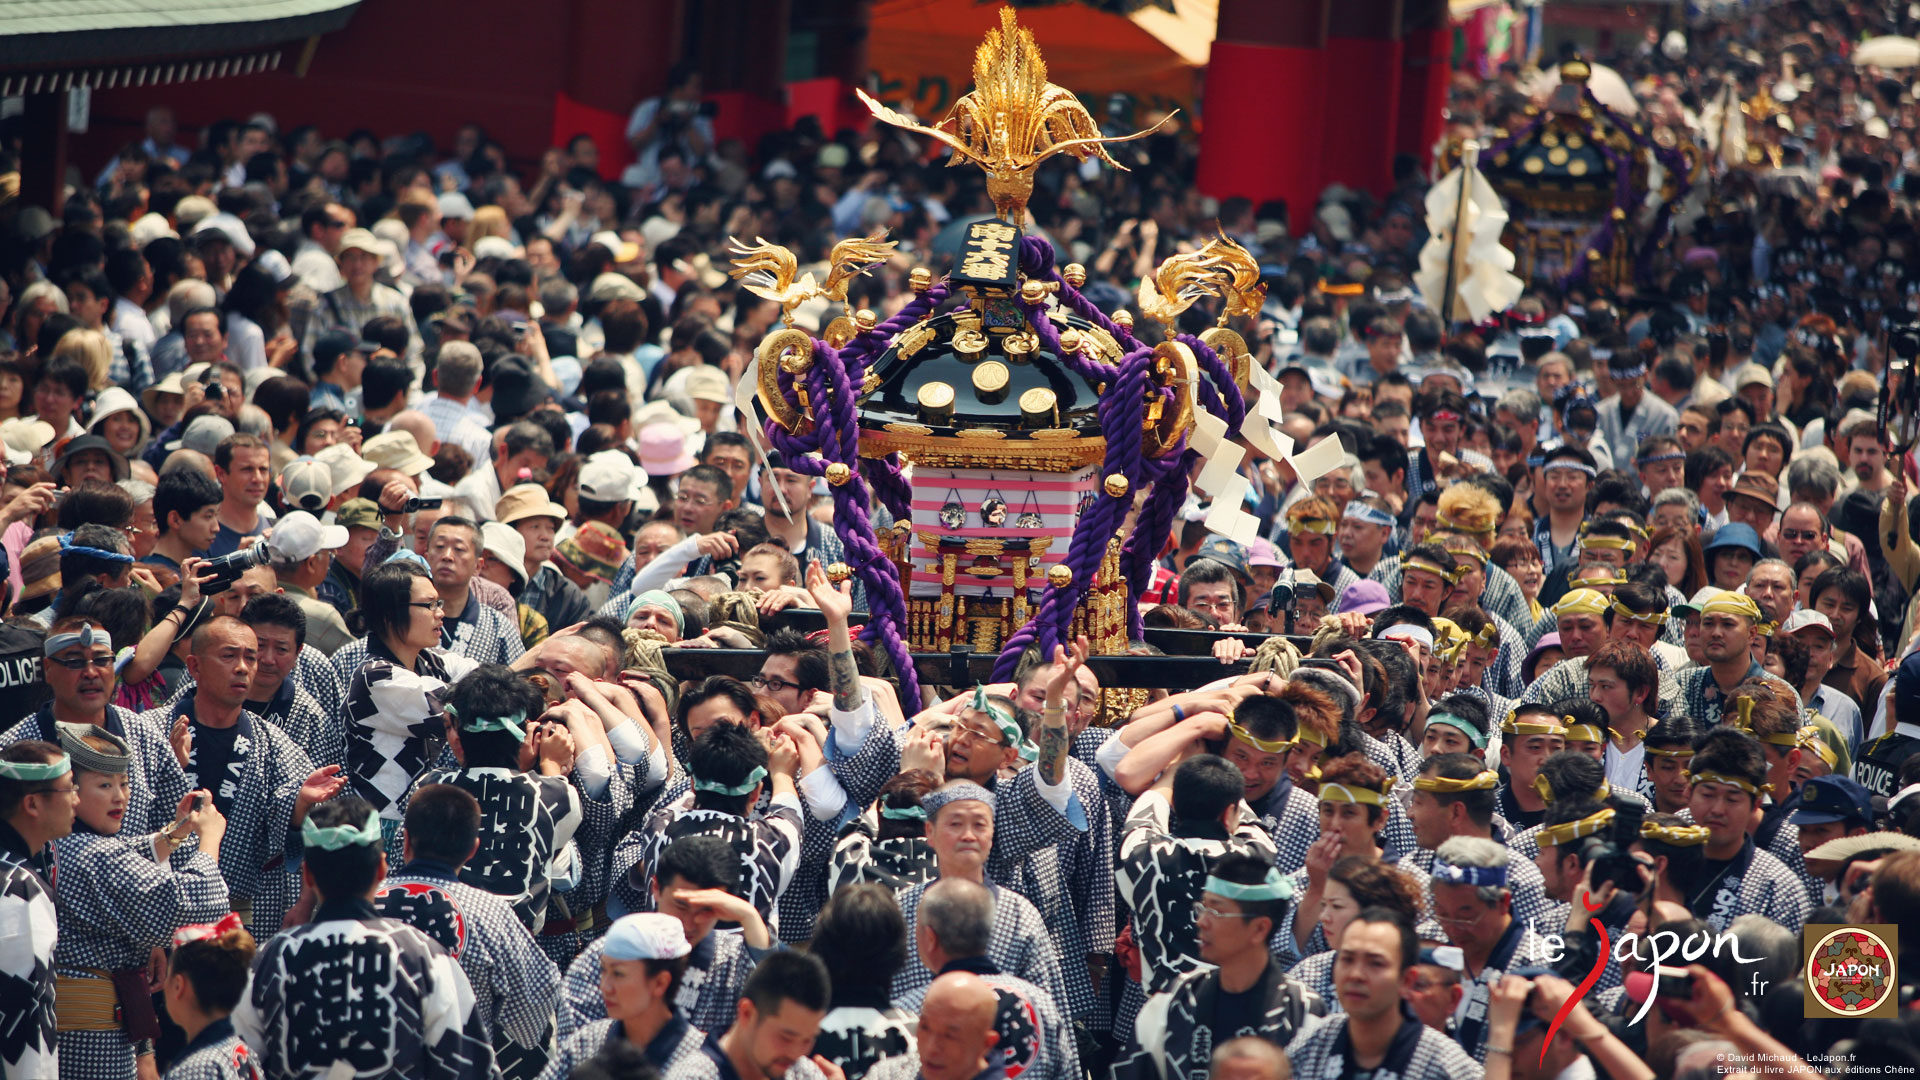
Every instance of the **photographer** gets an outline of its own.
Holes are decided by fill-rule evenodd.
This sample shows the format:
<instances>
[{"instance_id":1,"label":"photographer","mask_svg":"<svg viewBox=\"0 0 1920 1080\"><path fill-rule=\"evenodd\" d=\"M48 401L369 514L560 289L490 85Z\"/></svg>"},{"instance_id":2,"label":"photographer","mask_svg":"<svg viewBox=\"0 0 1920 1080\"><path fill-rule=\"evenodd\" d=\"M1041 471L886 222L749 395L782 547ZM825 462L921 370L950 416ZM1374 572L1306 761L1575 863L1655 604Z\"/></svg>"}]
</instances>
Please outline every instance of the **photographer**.
<instances>
[{"instance_id":1,"label":"photographer","mask_svg":"<svg viewBox=\"0 0 1920 1080\"><path fill-rule=\"evenodd\" d=\"M684 60L669 70L665 94L644 100L632 111L625 134L636 155L636 161L623 172L620 182L627 187L645 189L647 193L641 202L651 202L666 194L666 188L682 189L692 174L686 164L703 160L715 144L712 107L702 103L702 81L698 65ZM671 178L663 174L661 153L670 147L678 150L682 165Z\"/></svg>"},{"instance_id":2,"label":"photographer","mask_svg":"<svg viewBox=\"0 0 1920 1080\"><path fill-rule=\"evenodd\" d=\"M1484 1080L1570 1080L1595 1077L1595 1062L1611 1080L1654 1080L1655 1072L1590 1012L1584 1001L1576 1002L1550 1040L1547 1031L1567 1001L1578 992L1572 982L1537 968L1523 973L1507 974L1495 987L1489 1012L1489 1034ZM1714 977L1696 967L1708 980Z\"/></svg>"}]
</instances>

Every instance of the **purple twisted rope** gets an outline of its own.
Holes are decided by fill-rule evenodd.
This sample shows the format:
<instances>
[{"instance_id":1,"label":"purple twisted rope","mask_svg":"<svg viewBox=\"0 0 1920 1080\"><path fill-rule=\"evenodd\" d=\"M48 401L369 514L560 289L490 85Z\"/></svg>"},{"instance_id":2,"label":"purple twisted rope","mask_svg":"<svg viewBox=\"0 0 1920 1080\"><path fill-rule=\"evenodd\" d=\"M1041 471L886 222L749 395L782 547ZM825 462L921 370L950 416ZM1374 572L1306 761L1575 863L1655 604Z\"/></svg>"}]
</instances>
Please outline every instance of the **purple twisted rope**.
<instances>
[{"instance_id":1,"label":"purple twisted rope","mask_svg":"<svg viewBox=\"0 0 1920 1080\"><path fill-rule=\"evenodd\" d=\"M912 489L904 477L899 453L894 452L883 458L862 458L861 471L879 499L897 521L911 521Z\"/></svg>"},{"instance_id":2,"label":"purple twisted rope","mask_svg":"<svg viewBox=\"0 0 1920 1080\"><path fill-rule=\"evenodd\" d=\"M1194 353L1199 367L1210 379L1199 384L1199 392L1209 411L1217 415L1224 412L1230 431L1237 431L1245 419L1247 404L1225 361L1220 358L1214 350L1194 335L1179 334L1177 340L1187 345Z\"/></svg>"},{"instance_id":3,"label":"purple twisted rope","mask_svg":"<svg viewBox=\"0 0 1920 1080\"><path fill-rule=\"evenodd\" d=\"M1089 589L1111 538L1117 533L1131 504L1131 496L1114 497L1102 491L1075 526L1065 564L1074 574L1068 587L1046 589L1036 614L1006 642L995 668L995 680L1010 679L1025 649L1037 643L1043 657L1050 657L1070 622L1071 616ZM1152 351L1138 348L1127 356L1108 394L1100 400L1099 414L1103 432L1138 432L1141 428ZM1109 437L1102 473L1119 472L1133 482L1145 472L1142 444L1138 436L1123 441Z\"/></svg>"},{"instance_id":4,"label":"purple twisted rope","mask_svg":"<svg viewBox=\"0 0 1920 1080\"><path fill-rule=\"evenodd\" d=\"M1060 286L1058 295L1084 318L1105 330L1119 342L1124 352L1131 352L1142 344L1127 330L1115 323L1095 305L1065 281L1054 267L1054 251L1050 244L1036 237L1025 237L1022 242L1021 255L1021 269L1031 277L1038 277L1057 282ZM1112 365L1101 364L1103 368L1111 369ZM1110 374L1105 381L1112 381Z\"/></svg>"},{"instance_id":5,"label":"purple twisted rope","mask_svg":"<svg viewBox=\"0 0 1920 1080\"><path fill-rule=\"evenodd\" d=\"M1153 566L1169 535L1175 517L1186 496L1191 465L1198 457L1197 452L1189 450L1177 457L1177 466L1165 470L1155 481L1137 516L1133 533L1123 545L1120 560L1121 568L1129 583L1128 623L1130 640L1139 640L1143 632L1142 618L1138 601L1150 580Z\"/></svg>"}]
</instances>

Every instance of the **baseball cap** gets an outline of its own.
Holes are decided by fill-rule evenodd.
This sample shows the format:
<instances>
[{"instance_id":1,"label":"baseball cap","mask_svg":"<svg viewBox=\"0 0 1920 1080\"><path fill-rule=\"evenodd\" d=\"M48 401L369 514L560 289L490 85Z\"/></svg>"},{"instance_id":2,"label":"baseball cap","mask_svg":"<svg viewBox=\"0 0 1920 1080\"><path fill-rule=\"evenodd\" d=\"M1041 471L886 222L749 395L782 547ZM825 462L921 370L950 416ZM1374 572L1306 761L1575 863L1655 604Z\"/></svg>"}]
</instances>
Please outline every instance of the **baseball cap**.
<instances>
[{"instance_id":1,"label":"baseball cap","mask_svg":"<svg viewBox=\"0 0 1920 1080\"><path fill-rule=\"evenodd\" d=\"M269 543L273 554L280 559L288 561L301 561L312 557L322 551L331 550L344 546L349 540L348 530L342 525L323 525L313 514L300 510L283 515L274 523Z\"/></svg>"},{"instance_id":2,"label":"baseball cap","mask_svg":"<svg viewBox=\"0 0 1920 1080\"><path fill-rule=\"evenodd\" d=\"M212 415L202 415L191 421L180 438L166 444L166 450L191 449L212 457L222 442L236 432L233 424L223 417Z\"/></svg>"},{"instance_id":3,"label":"baseball cap","mask_svg":"<svg viewBox=\"0 0 1920 1080\"><path fill-rule=\"evenodd\" d=\"M354 350L359 341L358 335L342 330L330 330L322 333L317 337L313 349L313 358L316 367L331 370L333 363L350 351Z\"/></svg>"},{"instance_id":4,"label":"baseball cap","mask_svg":"<svg viewBox=\"0 0 1920 1080\"><path fill-rule=\"evenodd\" d=\"M1277 549L1273 543L1263 538L1256 538L1247 545L1248 567L1260 567L1283 568L1287 565L1280 557Z\"/></svg>"},{"instance_id":5,"label":"baseball cap","mask_svg":"<svg viewBox=\"0 0 1920 1080\"><path fill-rule=\"evenodd\" d=\"M343 255L350 250L362 251L380 258L384 256L384 252L377 237L370 229L356 227L345 231L340 243L339 254Z\"/></svg>"},{"instance_id":6,"label":"baseball cap","mask_svg":"<svg viewBox=\"0 0 1920 1080\"><path fill-rule=\"evenodd\" d=\"M1808 628L1816 628L1822 630L1831 637L1837 636L1829 618L1825 614L1809 609L1802 609L1796 611L1787 618L1782 627L1782 633L1793 634Z\"/></svg>"},{"instance_id":7,"label":"baseball cap","mask_svg":"<svg viewBox=\"0 0 1920 1080\"><path fill-rule=\"evenodd\" d=\"M1683 603L1671 605L1670 610L1673 614L1683 615L1691 613L1697 614L1707 602L1724 590L1714 586L1708 585L1698 590Z\"/></svg>"},{"instance_id":8,"label":"baseball cap","mask_svg":"<svg viewBox=\"0 0 1920 1080\"><path fill-rule=\"evenodd\" d=\"M471 201L461 192L442 192L438 197L438 212L441 219L473 220L475 212Z\"/></svg>"},{"instance_id":9,"label":"baseball cap","mask_svg":"<svg viewBox=\"0 0 1920 1080\"><path fill-rule=\"evenodd\" d=\"M1197 551L1194 557L1209 559L1227 566L1240 578L1245 579L1250 578L1247 551L1245 547L1227 538L1216 536L1203 543Z\"/></svg>"},{"instance_id":10,"label":"baseball cap","mask_svg":"<svg viewBox=\"0 0 1920 1080\"><path fill-rule=\"evenodd\" d=\"M640 256L640 249L637 243L623 239L618 233L612 230L603 230L589 236L589 243L603 246L613 255L615 264L635 262Z\"/></svg>"},{"instance_id":11,"label":"baseball cap","mask_svg":"<svg viewBox=\"0 0 1920 1080\"><path fill-rule=\"evenodd\" d=\"M508 567L519 581L521 587L525 587L529 580L525 567L526 550L524 537L509 525L502 522L485 522L481 528L481 545L484 553L492 556Z\"/></svg>"},{"instance_id":12,"label":"baseball cap","mask_svg":"<svg viewBox=\"0 0 1920 1080\"><path fill-rule=\"evenodd\" d=\"M332 494L337 496L356 489L375 468L373 463L363 458L347 443L337 443L322 450L315 459L328 467L332 477Z\"/></svg>"},{"instance_id":13,"label":"baseball cap","mask_svg":"<svg viewBox=\"0 0 1920 1080\"><path fill-rule=\"evenodd\" d=\"M637 489L646 485L638 468L627 454L617 450L604 450L589 456L581 469L579 477L579 493L583 498L602 503L616 503L637 498Z\"/></svg>"},{"instance_id":14,"label":"baseball cap","mask_svg":"<svg viewBox=\"0 0 1920 1080\"><path fill-rule=\"evenodd\" d=\"M619 299L642 301L646 294L632 279L620 273L609 271L596 276L589 287L588 300L595 302L601 302Z\"/></svg>"},{"instance_id":15,"label":"baseball cap","mask_svg":"<svg viewBox=\"0 0 1920 1080\"><path fill-rule=\"evenodd\" d=\"M617 575L628 556L627 545L617 529L603 522L589 520L574 535L555 545L555 560L564 562L582 574L601 580L610 581Z\"/></svg>"},{"instance_id":16,"label":"baseball cap","mask_svg":"<svg viewBox=\"0 0 1920 1080\"><path fill-rule=\"evenodd\" d=\"M303 457L288 464L280 474L279 483L284 501L287 505L309 512L320 512L334 496L332 473L327 465L311 457Z\"/></svg>"},{"instance_id":17,"label":"baseball cap","mask_svg":"<svg viewBox=\"0 0 1920 1080\"><path fill-rule=\"evenodd\" d=\"M692 400L716 402L724 405L730 402L727 376L719 368L701 364L689 371L685 384L687 394Z\"/></svg>"},{"instance_id":18,"label":"baseball cap","mask_svg":"<svg viewBox=\"0 0 1920 1080\"><path fill-rule=\"evenodd\" d=\"M227 239L241 256L250 258L255 254L256 246L241 220L233 214L222 212L217 212L200 221L194 226L193 233L197 235L216 230Z\"/></svg>"},{"instance_id":19,"label":"baseball cap","mask_svg":"<svg viewBox=\"0 0 1920 1080\"><path fill-rule=\"evenodd\" d=\"M11 464L24 464L54 440L56 434L51 424L42 420L15 417L0 423L0 442L4 442Z\"/></svg>"},{"instance_id":20,"label":"baseball cap","mask_svg":"<svg viewBox=\"0 0 1920 1080\"><path fill-rule=\"evenodd\" d=\"M434 459L421 452L413 433L406 431L389 431L368 439L362 444L360 455L377 468L390 468L411 476L416 476L432 467Z\"/></svg>"},{"instance_id":21,"label":"baseball cap","mask_svg":"<svg viewBox=\"0 0 1920 1080\"><path fill-rule=\"evenodd\" d=\"M1335 606L1336 613L1355 612L1369 615L1391 606L1392 602L1384 585L1376 581L1363 579L1347 586L1340 596Z\"/></svg>"},{"instance_id":22,"label":"baseball cap","mask_svg":"<svg viewBox=\"0 0 1920 1080\"><path fill-rule=\"evenodd\" d=\"M1874 818L1870 793L1858 782L1846 776L1824 775L1811 778L1802 786L1800 807L1788 819L1795 826L1824 824L1851 819L1870 827Z\"/></svg>"},{"instance_id":23,"label":"baseball cap","mask_svg":"<svg viewBox=\"0 0 1920 1080\"><path fill-rule=\"evenodd\" d=\"M335 523L344 528L362 527L377 530L382 528L383 518L376 503L369 499L355 498L342 503L335 511Z\"/></svg>"}]
</instances>

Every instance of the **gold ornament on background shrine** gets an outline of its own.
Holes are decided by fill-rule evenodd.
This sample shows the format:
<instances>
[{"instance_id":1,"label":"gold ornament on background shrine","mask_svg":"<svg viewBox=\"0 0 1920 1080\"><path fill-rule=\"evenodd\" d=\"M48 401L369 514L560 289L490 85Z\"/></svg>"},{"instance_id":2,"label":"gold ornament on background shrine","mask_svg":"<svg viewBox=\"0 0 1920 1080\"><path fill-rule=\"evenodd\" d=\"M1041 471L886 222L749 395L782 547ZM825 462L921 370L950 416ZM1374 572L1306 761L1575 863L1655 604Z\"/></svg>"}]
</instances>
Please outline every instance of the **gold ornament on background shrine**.
<instances>
[{"instance_id":1,"label":"gold ornament on background shrine","mask_svg":"<svg viewBox=\"0 0 1920 1080\"><path fill-rule=\"evenodd\" d=\"M1100 136L1098 123L1069 91L1047 81L1047 68L1031 32L1018 26L1013 8L1001 8L999 29L990 29L974 55L974 89L956 101L949 113L933 126L924 125L884 105L856 87L856 93L877 119L938 140L952 148L949 166L977 162L987 174L987 189L999 218L1017 225L1024 222L1038 164L1063 151L1082 161L1092 157L1124 170L1103 148L1106 143L1131 141L1152 133L1172 118L1172 113L1153 127L1127 136Z\"/></svg>"}]
</instances>

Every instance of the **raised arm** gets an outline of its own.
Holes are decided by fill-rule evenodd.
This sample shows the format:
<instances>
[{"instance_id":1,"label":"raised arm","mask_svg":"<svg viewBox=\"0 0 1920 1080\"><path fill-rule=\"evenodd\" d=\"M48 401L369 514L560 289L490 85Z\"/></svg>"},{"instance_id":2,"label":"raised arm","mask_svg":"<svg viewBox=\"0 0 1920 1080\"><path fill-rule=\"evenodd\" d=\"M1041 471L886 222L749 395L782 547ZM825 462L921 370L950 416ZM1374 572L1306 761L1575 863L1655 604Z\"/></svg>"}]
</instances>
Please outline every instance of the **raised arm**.
<instances>
[{"instance_id":1,"label":"raised arm","mask_svg":"<svg viewBox=\"0 0 1920 1080\"><path fill-rule=\"evenodd\" d=\"M852 608L851 581L831 584L820 562L810 563L807 574L807 589L825 617L828 625L829 686L833 697L833 709L843 713L858 712L866 703L867 695L853 657L849 625Z\"/></svg>"},{"instance_id":2,"label":"raised arm","mask_svg":"<svg viewBox=\"0 0 1920 1080\"><path fill-rule=\"evenodd\" d=\"M1090 650L1088 639L1083 635L1075 640L1071 652L1064 646L1055 646L1054 672L1048 682L1040 726L1035 740L1038 749L1037 766L1041 779L1050 786L1056 786L1064 782L1071 741L1065 715L1066 694L1071 689L1077 689L1076 674L1085 661Z\"/></svg>"}]
</instances>

